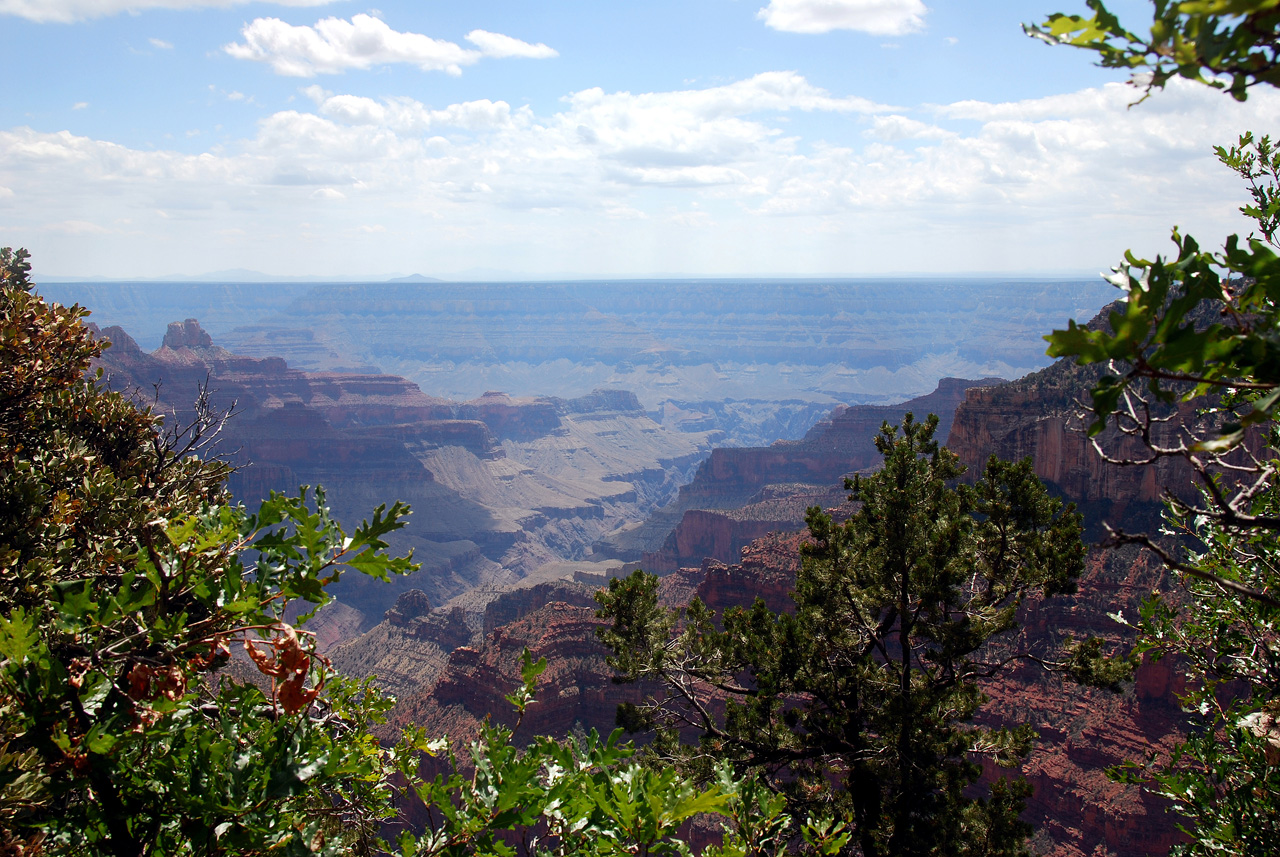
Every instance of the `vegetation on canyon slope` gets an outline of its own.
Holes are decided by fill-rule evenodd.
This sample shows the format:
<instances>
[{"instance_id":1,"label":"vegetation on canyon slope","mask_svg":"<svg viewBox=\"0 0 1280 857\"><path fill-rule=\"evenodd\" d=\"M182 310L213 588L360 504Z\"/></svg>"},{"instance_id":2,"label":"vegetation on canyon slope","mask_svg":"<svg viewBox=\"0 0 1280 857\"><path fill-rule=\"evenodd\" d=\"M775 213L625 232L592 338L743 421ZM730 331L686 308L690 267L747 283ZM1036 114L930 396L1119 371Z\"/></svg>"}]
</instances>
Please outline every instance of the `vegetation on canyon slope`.
<instances>
[{"instance_id":1,"label":"vegetation on canyon slope","mask_svg":"<svg viewBox=\"0 0 1280 857\"><path fill-rule=\"evenodd\" d=\"M1094 436L1109 424L1142 443L1148 455L1116 462L1130 466L1170 457L1184 459L1197 481L1198 499L1169 497L1162 536L1114 532L1111 541L1143 544L1183 577L1182 591L1148 601L1135 623L1141 655L1177 658L1185 665L1189 684L1183 703L1200 716L1200 725L1170 757L1138 760L1116 774L1169 798L1184 818L1188 842L1174 850L1181 855L1270 855L1280 851L1280 552L1280 460L1275 458L1280 434L1274 421L1280 409L1280 260L1275 253L1280 214L1280 153L1269 136L1248 134L1216 151L1221 162L1245 180L1252 201L1239 209L1255 222L1259 235L1228 237L1221 252L1204 252L1192 237L1173 232L1176 255L1149 261L1130 252L1112 280L1124 293L1106 328L1091 330L1074 324L1049 336L1051 354L1107 368L1091 392ZM1175 75L1221 89L1242 101L1256 85L1280 86L1280 4L1273 0L1155 0L1153 21L1147 37L1127 31L1100 0L1089 0L1092 17L1055 15L1032 32L1046 40L1097 52L1103 66L1131 68L1148 97Z\"/></svg>"},{"instance_id":2,"label":"vegetation on canyon slope","mask_svg":"<svg viewBox=\"0 0 1280 857\"><path fill-rule=\"evenodd\" d=\"M952 485L965 468L933 438L938 418L916 423L909 413L900 428L885 425L875 443L885 460L875 474L846 483L860 508L839 526L817 506L807 515L810 537L793 595L794 611L774 612L763 601L716 616L697 598L679 613L657 607L657 579L638 572L597 596L613 626L600 630L623 680L659 680L664 688L650 704L630 710L632 726L658 729L651 754L696 772L729 758L742 772L759 772L795 811L839 817L848 823L859 852L867 857L926 855L1024 855L1030 828L1017 819L1030 788L1021 780L996 778L983 799L973 794L984 757L1011 768L1031 751L1032 727L986 729L971 722L984 699L980 685L1025 659L1048 660L1009 641L1023 600L1073 592L1084 562L1080 515L1049 495L1027 459L1017 465L992 459L975 485ZM1074 658L1051 666L1094 673L1093 646L1079 646ZM697 744L681 743L681 731L697 731Z\"/></svg>"}]
</instances>

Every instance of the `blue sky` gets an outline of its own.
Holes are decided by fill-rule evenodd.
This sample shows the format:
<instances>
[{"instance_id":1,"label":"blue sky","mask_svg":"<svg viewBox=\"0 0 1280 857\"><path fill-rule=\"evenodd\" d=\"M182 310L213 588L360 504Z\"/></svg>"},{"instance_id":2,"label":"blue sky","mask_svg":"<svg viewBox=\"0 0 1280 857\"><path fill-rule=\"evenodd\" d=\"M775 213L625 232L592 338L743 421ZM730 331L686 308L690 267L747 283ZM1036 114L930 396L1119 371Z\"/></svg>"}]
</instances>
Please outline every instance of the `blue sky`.
<instances>
[{"instance_id":1,"label":"blue sky","mask_svg":"<svg viewBox=\"0 0 1280 857\"><path fill-rule=\"evenodd\" d=\"M0 243L31 248L38 272L53 275L156 276L248 268L272 274L460 276L506 272L513 276L767 275L1097 271L1117 261L1128 246L1148 255L1163 251L1175 223L1212 243L1243 227L1240 189L1210 151L1244 129L1274 130L1280 99L1261 91L1242 106L1205 89L1179 85L1131 109L1136 92L1081 52L1044 46L1023 36L1019 24L1084 7L1080 0L651 0L647 2L378 2L186 0L0 0L0 73L8 85L0 111ZM1151 14L1144 0L1117 0L1108 6L1136 25Z\"/></svg>"}]
</instances>

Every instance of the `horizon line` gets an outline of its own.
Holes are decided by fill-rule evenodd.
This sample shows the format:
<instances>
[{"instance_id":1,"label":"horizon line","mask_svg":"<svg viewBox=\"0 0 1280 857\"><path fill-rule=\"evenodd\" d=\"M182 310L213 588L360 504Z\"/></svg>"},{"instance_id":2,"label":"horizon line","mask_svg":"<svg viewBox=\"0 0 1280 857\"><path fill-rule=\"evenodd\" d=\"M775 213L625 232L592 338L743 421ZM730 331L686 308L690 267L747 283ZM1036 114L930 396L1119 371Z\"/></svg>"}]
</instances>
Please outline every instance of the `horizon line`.
<instances>
[{"instance_id":1,"label":"horizon line","mask_svg":"<svg viewBox=\"0 0 1280 857\"><path fill-rule=\"evenodd\" d=\"M202 275L154 277L109 277L98 275L41 275L34 271L31 278L37 285L41 282L90 285L138 284L227 285L389 285L512 284L540 284L608 282L713 281L886 280L972 279L1019 280L1084 280L1107 277L1104 270L1071 269L1062 271L997 271L787 274L776 273L734 274L651 274L593 275L589 274L516 276L506 275L492 277L460 275L433 277L409 275L374 277L339 275L331 277L260 275L260 278L218 277L214 275Z\"/></svg>"}]
</instances>

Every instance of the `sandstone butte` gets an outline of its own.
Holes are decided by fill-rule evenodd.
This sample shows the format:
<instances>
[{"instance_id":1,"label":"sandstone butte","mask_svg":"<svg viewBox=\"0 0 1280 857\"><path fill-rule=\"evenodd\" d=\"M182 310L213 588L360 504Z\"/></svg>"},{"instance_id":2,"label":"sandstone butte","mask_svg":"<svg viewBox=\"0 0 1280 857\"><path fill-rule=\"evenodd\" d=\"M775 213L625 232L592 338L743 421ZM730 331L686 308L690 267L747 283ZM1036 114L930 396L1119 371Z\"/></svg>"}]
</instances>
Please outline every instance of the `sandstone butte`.
<instances>
[{"instance_id":1,"label":"sandstone butte","mask_svg":"<svg viewBox=\"0 0 1280 857\"><path fill-rule=\"evenodd\" d=\"M673 607L696 595L717 608L750 602L757 596L784 610L798 561L798 519L806 505L838 506L841 476L875 465L871 440L883 420L896 421L906 409L951 418L948 443L971 468L992 455L1033 458L1037 471L1056 491L1081 503L1095 531L1103 520L1150 520L1160 491L1186 482L1175 467L1118 472L1101 461L1077 430L1073 405L1089 379L1063 362L1012 383L948 380L931 396L890 408L858 407L838 410L800 441L753 449L715 450L672 504L623 539L605 538L610 526L671 487L658 456L646 467L629 458L631 481L596 478L593 495L562 473L550 505L533 502L548 496L546 480L531 479L532 465L571 457L582 436L577 419L612 432L630 403L611 394L580 400L511 400L498 394L462 404L427 397L411 383L393 376L296 372L279 360L241 358L217 348L194 322L172 325L161 350L148 356L117 328L102 332L114 342L105 364L115 384L149 390L158 369L167 378L158 398L170 408L206 376L216 382L215 401L244 411L227 429L231 461L255 463L235 475L232 489L249 503L268 489L304 482L329 484L335 512L367 508L391 496L414 502L424 526L402 543L426 550L427 572L382 593L346 591L319 624L336 666L358 675L377 675L400 698L392 724L413 722L460 739L472 736L484 716L504 717L524 647L550 663L521 732L560 735L581 729L611 730L616 704L644 695L646 688L614 684L593 630L599 625L590 596L605 578L580 570L574 579L521 584L502 563L512 557L551 556L550 545L588 523L576 536L607 558L640 553L664 572L661 595ZM1106 767L1171 747L1182 721L1175 664L1144 664L1133 687L1120 695L1071 687L1029 668L991 684L982 717L992 721L1029 722L1041 732L1038 747L1022 771L1036 788L1025 817L1037 827L1037 850L1064 857L1163 853L1177 840L1175 822L1161 805L1105 778ZM1169 586L1163 570L1135 551L1091 553L1079 597L1023 606L1024 634L1032 645L1093 633L1123 643L1123 628L1106 615L1119 610L1131 617L1146 595ZM461 464L492 485L469 489L443 465ZM715 435L689 438L688 463L703 458ZM528 479L504 508L494 485ZM523 460L512 470L491 467L515 456ZM546 437L569 438L565 444L536 443Z\"/></svg>"}]
</instances>

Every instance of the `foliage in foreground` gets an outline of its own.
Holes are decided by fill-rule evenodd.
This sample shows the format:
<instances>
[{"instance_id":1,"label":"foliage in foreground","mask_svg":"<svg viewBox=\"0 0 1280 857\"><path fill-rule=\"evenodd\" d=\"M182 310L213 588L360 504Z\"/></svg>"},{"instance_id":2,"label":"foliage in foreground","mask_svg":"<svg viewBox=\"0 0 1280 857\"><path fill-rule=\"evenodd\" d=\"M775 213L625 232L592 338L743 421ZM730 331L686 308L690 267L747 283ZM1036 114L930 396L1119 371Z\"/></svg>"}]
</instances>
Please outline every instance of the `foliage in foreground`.
<instances>
[{"instance_id":1,"label":"foliage in foreground","mask_svg":"<svg viewBox=\"0 0 1280 857\"><path fill-rule=\"evenodd\" d=\"M385 752L367 730L386 705L372 690L332 677L306 633L283 620L290 602L325 603L324 587L347 568L382 577L414 568L407 558L388 558L383 536L402 525L406 507L380 508L349 536L329 515L322 495L272 496L255 515L229 503L224 464L181 453L215 425L205 422L164 436L156 418L85 374L103 347L81 323L84 310L48 304L32 291L25 252L0 251L0 799L0 849L123 855L202 853L370 853L376 845L379 819L390 812L387 777L412 763L408 747ZM263 688L218 677L236 645L264 675Z\"/></svg>"},{"instance_id":2,"label":"foliage in foreground","mask_svg":"<svg viewBox=\"0 0 1280 857\"><path fill-rule=\"evenodd\" d=\"M47 304L32 291L25 252L0 250L0 751L0 855L340 855L386 853L381 833L410 795L423 802L431 822L424 834L402 833L395 849L403 855L611 855L689 853L682 826L699 814L719 844L703 851L711 857L840 852L849 835L838 823L794 819L771 791L722 767L714 783L701 787L673 771L642 766L619 735L562 741L541 737L518 749L511 731L485 722L479 739L462 748L410 729L396 746L382 746L372 733L392 703L371 687L335 676L304 627L285 622L286 608L297 601L316 609L330 600L324 589L349 568L382 578L415 569L408 558L388 558L384 536L402 525L409 510L397 502L348 534L329 515L322 492L270 496L255 515L229 502L225 465L191 455L218 426L218 415L204 411L184 430L162 433L159 420L85 374L102 347L81 324L83 310ZM523 686L509 698L523 716L542 668L526 654ZM426 782L418 773L423 754L442 756L450 774ZM240 681L225 672L235 646L244 650L240 673L258 671L259 682Z\"/></svg>"},{"instance_id":3,"label":"foliage in foreground","mask_svg":"<svg viewBox=\"0 0 1280 857\"><path fill-rule=\"evenodd\" d=\"M443 741L432 744L432 750L446 755L450 772L415 788L431 813L430 830L420 838L407 834L399 842L405 856L439 855L451 857L479 854L539 856L689 854L687 822L701 815L706 833L723 840L702 850L704 857L769 857L785 854L836 855L850 839L843 825L809 819L802 822L785 811L783 800L757 780L736 778L727 764L718 764L713 781L701 787L672 769L641 764L631 743L621 743L621 729L604 741L593 731L581 739L556 740L542 736L519 750L511 740L520 723L510 730L487 723L461 756ZM527 650L524 656L524 685L508 698L522 717L527 706L533 703L536 678L545 667L545 659L534 663Z\"/></svg>"},{"instance_id":4,"label":"foliage in foreground","mask_svg":"<svg viewBox=\"0 0 1280 857\"><path fill-rule=\"evenodd\" d=\"M1238 100L1246 100L1248 88L1260 84L1280 85L1280 3L1275 0L1153 0L1153 18L1148 35L1129 31L1101 0L1085 0L1092 15L1053 14L1042 24L1025 27L1027 33L1050 43L1072 46L1097 52L1101 66L1134 71L1133 82L1148 91L1161 88L1171 79L1177 76L1225 90Z\"/></svg>"},{"instance_id":5,"label":"foliage in foreground","mask_svg":"<svg viewBox=\"0 0 1280 857\"><path fill-rule=\"evenodd\" d=\"M1113 532L1112 542L1143 544L1182 576L1181 590L1147 603L1136 623L1140 655L1177 658L1189 680L1183 704L1198 716L1198 725L1170 757L1135 760L1113 774L1171 799L1182 816L1189 842L1174 849L1178 855L1272 855L1280 852L1280 544L1280 464L1276 418L1280 411L1280 261L1275 252L1280 224L1280 155L1269 136L1247 133L1234 145L1215 149L1220 161L1245 180L1251 201L1239 209L1256 224L1258 235L1228 237L1221 252L1204 251L1192 237L1173 232L1176 251L1171 258L1143 259L1130 251L1111 281L1124 292L1105 329L1090 330L1074 324L1047 337L1051 353L1108 370L1091 392L1092 434L1110 425L1143 444L1144 458L1119 460L1127 465L1179 458L1196 481L1195 490L1167 498L1166 524L1161 534ZM1130 33L1096 0L1089 0L1092 17L1054 15L1037 30L1042 37L1098 52L1104 65L1151 71L1148 95L1175 74L1219 88L1244 101L1252 85L1280 85L1277 51L1280 4L1277 0L1156 0L1149 36Z\"/></svg>"},{"instance_id":6,"label":"foliage in foreground","mask_svg":"<svg viewBox=\"0 0 1280 857\"><path fill-rule=\"evenodd\" d=\"M840 526L816 507L807 516L813 544L806 548L793 596L795 612L774 613L762 602L716 616L698 599L677 614L658 607L656 579L638 572L600 595L601 615L614 621L602 634L622 680L657 679L664 693L646 705L619 712L632 728L653 728L657 734L651 753L705 777L726 758L739 770L758 775L784 796L793 813L815 812L845 820L858 853L865 855L1023 855L1030 828L1017 819L1030 788L1019 780L997 779L985 798L973 795L982 757L1010 767L1027 754L1034 736L1029 726L992 731L971 722L984 697L979 684L1025 658L1111 682L1117 675L1098 675L1095 644L1077 646L1071 659L1053 663L1013 642L1017 610L1026 598L1073 592L1084 558L1079 515L1048 495L1027 461L1013 464L992 460L975 486L950 486L964 467L933 439L937 417L919 424L908 415L900 430L886 424L876 442L885 462L877 473L848 483L861 508ZM690 730L700 737L696 746L680 742Z\"/></svg>"}]
</instances>

